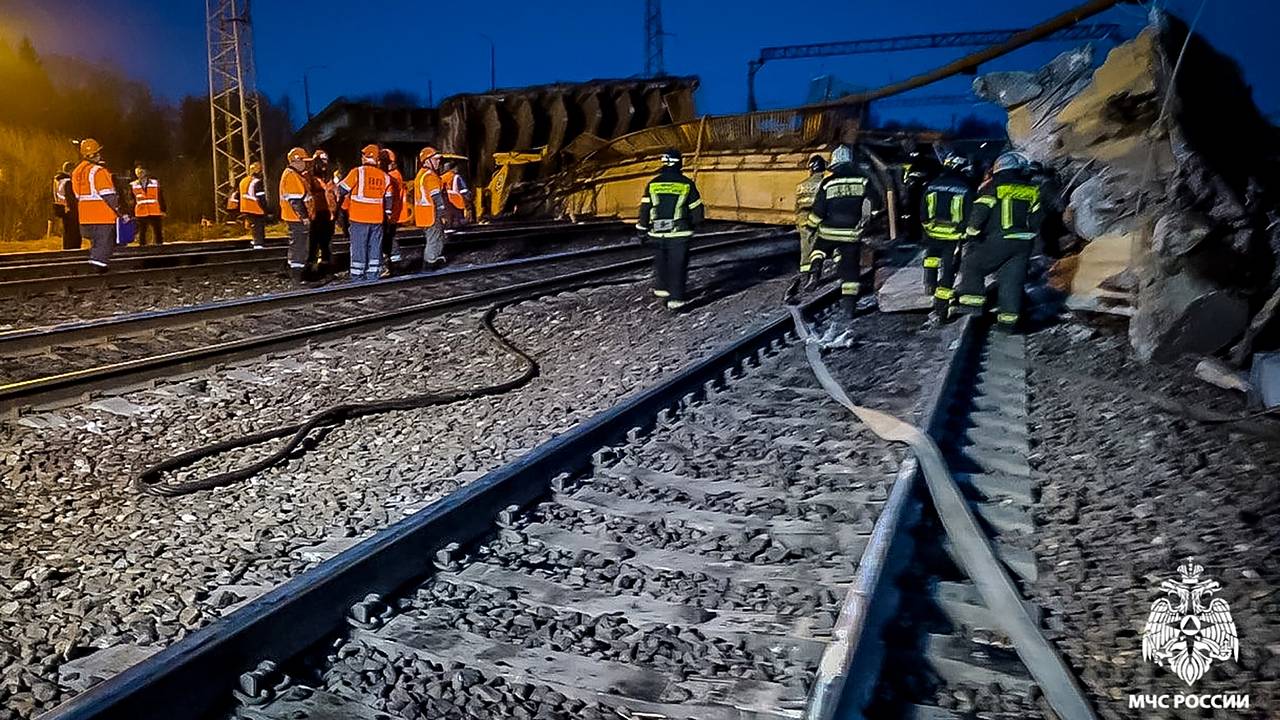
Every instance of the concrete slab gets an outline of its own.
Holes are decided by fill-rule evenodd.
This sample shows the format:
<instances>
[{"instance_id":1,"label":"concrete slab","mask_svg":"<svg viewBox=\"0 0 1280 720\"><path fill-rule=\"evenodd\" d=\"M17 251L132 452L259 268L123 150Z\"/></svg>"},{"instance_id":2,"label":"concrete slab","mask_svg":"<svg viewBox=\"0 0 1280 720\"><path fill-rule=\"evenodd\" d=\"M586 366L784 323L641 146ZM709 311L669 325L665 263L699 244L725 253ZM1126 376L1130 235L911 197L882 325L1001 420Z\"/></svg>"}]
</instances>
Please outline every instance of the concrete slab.
<instances>
[{"instance_id":1,"label":"concrete slab","mask_svg":"<svg viewBox=\"0 0 1280 720\"><path fill-rule=\"evenodd\" d=\"M149 657L160 650L162 646L141 646L126 644L102 649L84 657L73 660L58 667L58 681L61 686L75 693L83 692L100 682L116 675Z\"/></svg>"}]
</instances>

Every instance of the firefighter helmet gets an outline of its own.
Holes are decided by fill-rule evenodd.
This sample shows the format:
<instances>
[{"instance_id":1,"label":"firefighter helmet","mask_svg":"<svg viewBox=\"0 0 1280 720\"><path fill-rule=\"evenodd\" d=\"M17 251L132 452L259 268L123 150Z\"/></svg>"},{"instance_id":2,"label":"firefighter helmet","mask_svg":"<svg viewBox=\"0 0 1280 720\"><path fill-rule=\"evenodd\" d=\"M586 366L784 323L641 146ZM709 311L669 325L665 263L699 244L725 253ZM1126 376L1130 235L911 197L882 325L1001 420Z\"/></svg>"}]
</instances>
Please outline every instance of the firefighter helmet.
<instances>
[{"instance_id":1,"label":"firefighter helmet","mask_svg":"<svg viewBox=\"0 0 1280 720\"><path fill-rule=\"evenodd\" d=\"M1021 153L1017 152L1005 152L997 158L992 168L992 174L1009 171L1021 171L1026 169L1029 163L1027 157Z\"/></svg>"},{"instance_id":2,"label":"firefighter helmet","mask_svg":"<svg viewBox=\"0 0 1280 720\"><path fill-rule=\"evenodd\" d=\"M665 167L674 167L679 168L682 164L682 155L679 150L672 148L668 148L661 153L660 158L661 164Z\"/></svg>"},{"instance_id":3,"label":"firefighter helmet","mask_svg":"<svg viewBox=\"0 0 1280 720\"><path fill-rule=\"evenodd\" d=\"M816 154L810 157L807 163L807 166L810 171L814 173L825 171L827 164L826 159L820 155Z\"/></svg>"},{"instance_id":4,"label":"firefighter helmet","mask_svg":"<svg viewBox=\"0 0 1280 720\"><path fill-rule=\"evenodd\" d=\"M833 150L831 158L831 166L853 162L853 151L852 147L846 144L841 144Z\"/></svg>"},{"instance_id":5,"label":"firefighter helmet","mask_svg":"<svg viewBox=\"0 0 1280 720\"><path fill-rule=\"evenodd\" d=\"M945 168L952 170L962 170L968 166L969 162L967 158L957 153L949 153L944 158L942 163Z\"/></svg>"},{"instance_id":6,"label":"firefighter helmet","mask_svg":"<svg viewBox=\"0 0 1280 720\"><path fill-rule=\"evenodd\" d=\"M82 158L90 158L99 155L102 151L102 146L97 140L90 138L85 138L79 142L79 150Z\"/></svg>"}]
</instances>

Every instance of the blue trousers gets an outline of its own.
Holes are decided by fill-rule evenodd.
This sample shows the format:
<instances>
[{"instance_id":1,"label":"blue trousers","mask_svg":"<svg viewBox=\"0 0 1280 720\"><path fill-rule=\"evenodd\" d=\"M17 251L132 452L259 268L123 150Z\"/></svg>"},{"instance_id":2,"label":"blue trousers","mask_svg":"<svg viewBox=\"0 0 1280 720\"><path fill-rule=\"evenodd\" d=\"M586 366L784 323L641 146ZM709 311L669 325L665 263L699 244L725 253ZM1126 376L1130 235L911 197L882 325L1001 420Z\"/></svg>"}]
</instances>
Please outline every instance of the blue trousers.
<instances>
[{"instance_id":1,"label":"blue trousers","mask_svg":"<svg viewBox=\"0 0 1280 720\"><path fill-rule=\"evenodd\" d=\"M349 227L350 247L350 276L352 281L372 281L378 278L381 267L381 244L383 233L382 223L371 224L367 223L351 222Z\"/></svg>"}]
</instances>

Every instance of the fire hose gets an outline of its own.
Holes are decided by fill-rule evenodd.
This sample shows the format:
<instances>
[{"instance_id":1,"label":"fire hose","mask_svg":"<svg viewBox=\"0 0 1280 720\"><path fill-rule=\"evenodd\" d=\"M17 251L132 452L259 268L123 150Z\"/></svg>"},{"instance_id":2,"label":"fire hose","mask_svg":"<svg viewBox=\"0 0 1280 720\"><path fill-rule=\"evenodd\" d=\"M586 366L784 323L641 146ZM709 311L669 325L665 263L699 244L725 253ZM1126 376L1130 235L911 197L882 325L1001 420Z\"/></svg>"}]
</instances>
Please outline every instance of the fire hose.
<instances>
[{"instance_id":1,"label":"fire hose","mask_svg":"<svg viewBox=\"0 0 1280 720\"><path fill-rule=\"evenodd\" d=\"M480 320L481 327L499 348L518 360L522 368L518 376L493 384L454 388L390 399L337 404L321 410L302 422L285 425L214 443L176 455L146 468L131 482L138 492L164 497L176 497L230 485L246 480L290 457L318 429L336 426L348 420L378 414L451 404L476 398L503 394L523 387L539 375L540 366L534 357L513 343L496 328L495 319L502 310L552 293L569 292L638 282L641 278L630 276L579 284L570 287L547 289L494 304L485 311ZM181 483L163 483L163 476L204 459L230 451L249 447L280 438L289 438L278 449L262 459L237 469Z\"/></svg>"}]
</instances>

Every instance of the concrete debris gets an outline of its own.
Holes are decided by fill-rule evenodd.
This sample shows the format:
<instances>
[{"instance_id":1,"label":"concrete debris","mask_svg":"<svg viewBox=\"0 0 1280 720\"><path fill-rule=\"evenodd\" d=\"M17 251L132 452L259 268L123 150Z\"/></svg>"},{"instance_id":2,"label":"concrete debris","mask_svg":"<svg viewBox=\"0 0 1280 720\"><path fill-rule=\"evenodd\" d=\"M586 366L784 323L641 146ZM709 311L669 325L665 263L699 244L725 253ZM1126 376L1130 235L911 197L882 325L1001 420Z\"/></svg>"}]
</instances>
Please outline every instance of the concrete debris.
<instances>
[{"instance_id":1,"label":"concrete debris","mask_svg":"<svg viewBox=\"0 0 1280 720\"><path fill-rule=\"evenodd\" d=\"M1224 389L1247 393L1251 392L1251 386L1245 374L1235 370L1217 358L1206 358L1195 365L1195 375L1200 379L1208 383Z\"/></svg>"},{"instance_id":2,"label":"concrete debris","mask_svg":"<svg viewBox=\"0 0 1280 720\"><path fill-rule=\"evenodd\" d=\"M1238 366L1245 365L1255 337L1264 345L1277 339L1264 330L1272 316L1261 314L1280 277L1280 224L1273 223L1274 208L1280 205L1280 136L1258 111L1237 65L1193 34L1176 78L1171 73L1187 38L1187 25L1173 16L1155 11L1151 24L1132 40L1115 48L1092 74L1087 49L1064 53L1036 74L995 73L975 80L975 93L1009 107L1008 135L1017 148L1053 170L1070 198L1062 217L1068 229L1087 243L1077 260L1060 262L1052 274L1056 287L1071 289L1067 307L1132 315L1129 342L1142 360L1169 361L1185 353L1213 354L1250 332L1231 359Z\"/></svg>"},{"instance_id":3,"label":"concrete debris","mask_svg":"<svg viewBox=\"0 0 1280 720\"><path fill-rule=\"evenodd\" d=\"M19 425L35 429L54 429L66 427L69 423L65 418L57 414L51 413L45 413L21 417L17 422Z\"/></svg>"},{"instance_id":4,"label":"concrete debris","mask_svg":"<svg viewBox=\"0 0 1280 720\"><path fill-rule=\"evenodd\" d=\"M124 417L132 417L142 414L150 413L158 408L154 406L146 406L135 404L121 397L106 398L84 406L90 410L97 410Z\"/></svg>"},{"instance_id":5,"label":"concrete debris","mask_svg":"<svg viewBox=\"0 0 1280 720\"><path fill-rule=\"evenodd\" d=\"M149 647L127 644L123 644L99 650L84 657L69 661L58 668L58 682L63 688L78 693L143 661L162 648L154 646Z\"/></svg>"},{"instance_id":6,"label":"concrete debris","mask_svg":"<svg viewBox=\"0 0 1280 720\"><path fill-rule=\"evenodd\" d=\"M932 300L923 293L924 282L922 265L923 255L919 255L908 264L892 273L879 288L876 295L881 312L911 312L931 309Z\"/></svg>"}]
</instances>

